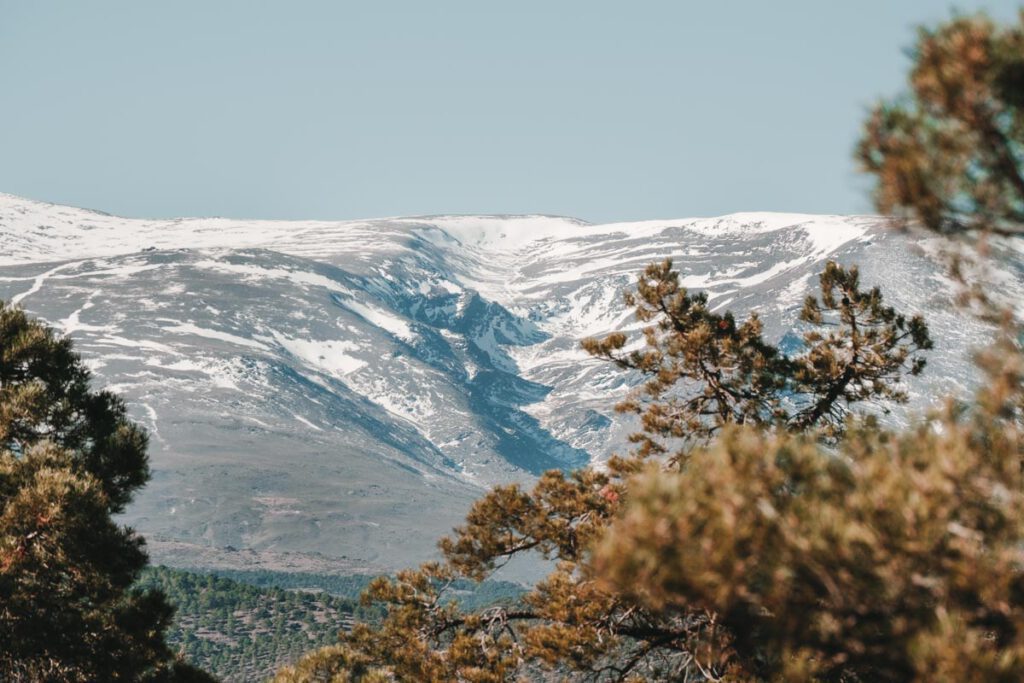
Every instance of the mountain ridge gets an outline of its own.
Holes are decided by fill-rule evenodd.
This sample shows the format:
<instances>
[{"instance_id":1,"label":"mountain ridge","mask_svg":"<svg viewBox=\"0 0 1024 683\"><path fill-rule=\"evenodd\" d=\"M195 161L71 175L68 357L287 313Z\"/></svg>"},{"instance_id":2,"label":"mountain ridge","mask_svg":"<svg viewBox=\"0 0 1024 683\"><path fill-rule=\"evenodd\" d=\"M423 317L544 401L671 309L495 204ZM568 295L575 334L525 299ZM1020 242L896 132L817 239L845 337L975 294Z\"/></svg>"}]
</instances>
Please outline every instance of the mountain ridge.
<instances>
[{"instance_id":1,"label":"mountain ridge","mask_svg":"<svg viewBox=\"0 0 1024 683\"><path fill-rule=\"evenodd\" d=\"M565 217L427 216L348 221L251 221L228 219L128 219L0 194L0 297L20 304L71 336L101 383L118 390L151 433L154 477L125 517L151 538L155 556L189 567L189 544L197 566L233 562L231 547L271 558L308 556L321 571L325 555L348 567L396 567L429 557L435 539L460 520L471 501L489 484L529 480L542 470L598 463L622 447L634 425L612 407L637 380L584 354L578 342L613 331L639 332L620 296L647 263L672 257L686 287L706 290L714 307L759 311L771 341L793 344L799 307L826 259L860 264L865 284L881 284L888 299L907 313L925 312L941 347L929 355L930 371L910 386L913 412L949 390L963 391L977 381L968 354L988 329L949 306L955 292L938 255L942 243L888 230L884 218L743 212L715 218L592 224ZM1019 270L1010 279L1010 287L1021 287Z\"/></svg>"}]
</instances>

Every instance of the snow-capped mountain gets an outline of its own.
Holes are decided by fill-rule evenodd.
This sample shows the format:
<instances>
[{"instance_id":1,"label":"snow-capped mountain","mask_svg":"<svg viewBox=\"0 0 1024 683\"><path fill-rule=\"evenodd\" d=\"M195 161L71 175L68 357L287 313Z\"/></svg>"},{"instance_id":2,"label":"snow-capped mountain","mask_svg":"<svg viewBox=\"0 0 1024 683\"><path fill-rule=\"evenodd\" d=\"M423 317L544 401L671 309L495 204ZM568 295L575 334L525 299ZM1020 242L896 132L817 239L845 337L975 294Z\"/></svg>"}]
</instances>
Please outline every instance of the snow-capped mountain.
<instances>
[{"instance_id":1,"label":"snow-capped mountain","mask_svg":"<svg viewBox=\"0 0 1024 683\"><path fill-rule=\"evenodd\" d=\"M865 284L881 284L887 299L905 311L925 313L937 342L925 375L911 386L915 410L948 391L964 392L975 380L969 351L988 334L984 326L950 306L952 288L937 257L938 245L889 230L876 218L743 213L717 218L594 225L568 218L540 216L443 216L338 222L205 219L151 220L127 219L0 194L0 294L72 336L98 381L125 396L135 417L150 429L153 479L125 516L149 538L155 559L181 565L241 564L326 571L402 566L425 558L487 484L526 479L547 468L579 466L622 448L631 424L612 409L635 379L584 354L578 342L585 337L639 328L620 298L645 264L671 256L689 288L708 290L713 305L741 312L757 307L771 339L784 340L827 258L860 265ZM1019 272L1005 280L1014 291L1023 288Z\"/></svg>"}]
</instances>

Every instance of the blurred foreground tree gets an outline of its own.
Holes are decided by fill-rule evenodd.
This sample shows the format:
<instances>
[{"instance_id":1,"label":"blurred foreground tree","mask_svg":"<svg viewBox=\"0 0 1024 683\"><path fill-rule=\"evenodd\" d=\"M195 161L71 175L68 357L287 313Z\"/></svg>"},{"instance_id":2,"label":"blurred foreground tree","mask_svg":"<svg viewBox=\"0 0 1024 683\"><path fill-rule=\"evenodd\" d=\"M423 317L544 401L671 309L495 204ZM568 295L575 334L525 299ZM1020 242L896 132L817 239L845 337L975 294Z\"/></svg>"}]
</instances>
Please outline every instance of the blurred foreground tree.
<instances>
[{"instance_id":1,"label":"blurred foreground tree","mask_svg":"<svg viewBox=\"0 0 1024 683\"><path fill-rule=\"evenodd\" d=\"M999 26L983 15L957 18L935 29L921 29L912 57L915 61L910 76L911 91L895 100L878 105L871 114L856 153L865 170L876 176L875 201L880 212L913 217L929 229L942 233L982 232L1010 236L1024 236L1024 12L1018 25Z\"/></svg>"},{"instance_id":2,"label":"blurred foreground tree","mask_svg":"<svg viewBox=\"0 0 1024 683\"><path fill-rule=\"evenodd\" d=\"M58 337L44 325L0 301L0 679L11 681L203 681L213 679L178 661L163 640L173 612L160 593L134 591L130 588L147 562L142 537L112 521L149 477L146 434L126 417L125 405L112 393L90 391L90 376L67 337Z\"/></svg>"},{"instance_id":3,"label":"blurred foreground tree","mask_svg":"<svg viewBox=\"0 0 1024 683\"><path fill-rule=\"evenodd\" d=\"M991 354L988 383L972 410L965 412L954 406L902 433L853 428L831 454L806 437L732 427L680 472L651 467L632 481L624 512L601 539L589 568L601 588L654 613L700 609L712 615L729 637L731 660L720 672L723 678L790 681L1024 681L1024 480L1020 471L1024 453L1022 363L1016 348Z\"/></svg>"},{"instance_id":4,"label":"blurred foreground tree","mask_svg":"<svg viewBox=\"0 0 1024 683\"><path fill-rule=\"evenodd\" d=\"M956 238L949 252L952 276L962 284L962 302L971 305L980 317L1001 325L1006 309L1015 306L993 282L981 257L1014 250L1024 234L1024 10L1016 24L999 26L983 14L959 17L934 29L921 29L912 56L914 60L909 91L895 99L877 104L867 121L856 153L863 169L875 176L875 203L881 212L895 216L902 227L922 229Z\"/></svg>"},{"instance_id":5,"label":"blurred foreground tree","mask_svg":"<svg viewBox=\"0 0 1024 683\"><path fill-rule=\"evenodd\" d=\"M949 401L945 409L900 433L858 423L827 453L806 436L731 428L679 472L652 466L631 481L625 508L598 542L586 570L599 586L654 612L704 609L728 635L732 659L719 673L722 680L849 681L1024 681L1024 359L1015 300L1001 307L980 282L961 271L964 245L986 246L989 238L1013 241L1024 236L1024 184L1022 177L1024 42L1020 26L1000 28L984 17L970 17L919 34L909 96L874 110L857 153L865 168L877 176L876 200L880 211L897 213L929 231L955 236L953 272L967 288L965 300L983 303L983 317L1000 324L996 342L977 357L987 382L969 405Z\"/></svg>"}]
</instances>

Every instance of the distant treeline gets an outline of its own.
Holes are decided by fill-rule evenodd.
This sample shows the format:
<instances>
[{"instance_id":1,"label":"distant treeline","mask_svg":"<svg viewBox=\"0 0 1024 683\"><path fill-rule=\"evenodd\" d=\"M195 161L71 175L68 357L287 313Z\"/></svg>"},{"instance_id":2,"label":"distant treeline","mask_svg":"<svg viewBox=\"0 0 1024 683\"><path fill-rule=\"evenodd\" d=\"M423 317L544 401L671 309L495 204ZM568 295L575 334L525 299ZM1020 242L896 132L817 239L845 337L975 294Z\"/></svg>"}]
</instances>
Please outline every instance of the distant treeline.
<instances>
[{"instance_id":1,"label":"distant treeline","mask_svg":"<svg viewBox=\"0 0 1024 683\"><path fill-rule=\"evenodd\" d=\"M289 573L264 570L217 570L216 574L221 577L258 587L305 591L323 591L331 595L356 601L375 575L356 574L352 575L330 575L310 573ZM504 581L487 581L480 584L467 580L458 580L452 587L461 605L470 609L487 606L499 602L512 602L526 591L520 584Z\"/></svg>"},{"instance_id":2,"label":"distant treeline","mask_svg":"<svg viewBox=\"0 0 1024 683\"><path fill-rule=\"evenodd\" d=\"M256 570L209 573L191 572L160 566L145 569L138 587L160 589L176 609L174 622L168 633L168 642L190 662L226 681L253 681L267 679L281 666L295 660L306 651L335 642L339 630L350 628L355 620L375 622L382 616L378 609L366 609L359 605L358 596L374 577L367 575L341 576ZM457 598L471 610L498 602L511 602L524 592L519 585L507 582L488 582L479 585L463 580L456 590Z\"/></svg>"}]
</instances>

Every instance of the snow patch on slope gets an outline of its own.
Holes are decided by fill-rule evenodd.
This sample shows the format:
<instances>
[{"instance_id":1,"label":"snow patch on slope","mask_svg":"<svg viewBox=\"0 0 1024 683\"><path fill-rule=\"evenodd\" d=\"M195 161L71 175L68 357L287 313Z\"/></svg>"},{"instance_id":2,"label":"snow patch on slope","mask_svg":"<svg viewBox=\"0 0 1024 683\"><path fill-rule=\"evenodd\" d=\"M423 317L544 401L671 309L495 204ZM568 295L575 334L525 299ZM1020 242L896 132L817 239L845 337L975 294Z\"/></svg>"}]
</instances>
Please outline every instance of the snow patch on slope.
<instances>
[{"instance_id":1,"label":"snow patch on slope","mask_svg":"<svg viewBox=\"0 0 1024 683\"><path fill-rule=\"evenodd\" d=\"M307 365L336 378L341 379L365 366L367 362L351 355L350 352L361 349L360 345L349 340L314 340L289 338L275 331L272 338L284 349Z\"/></svg>"},{"instance_id":2,"label":"snow patch on slope","mask_svg":"<svg viewBox=\"0 0 1024 683\"><path fill-rule=\"evenodd\" d=\"M362 317L369 322L406 342L411 342L415 340L416 336L409 324L396 316L387 313L375 307L353 300L343 302L344 306Z\"/></svg>"}]
</instances>

